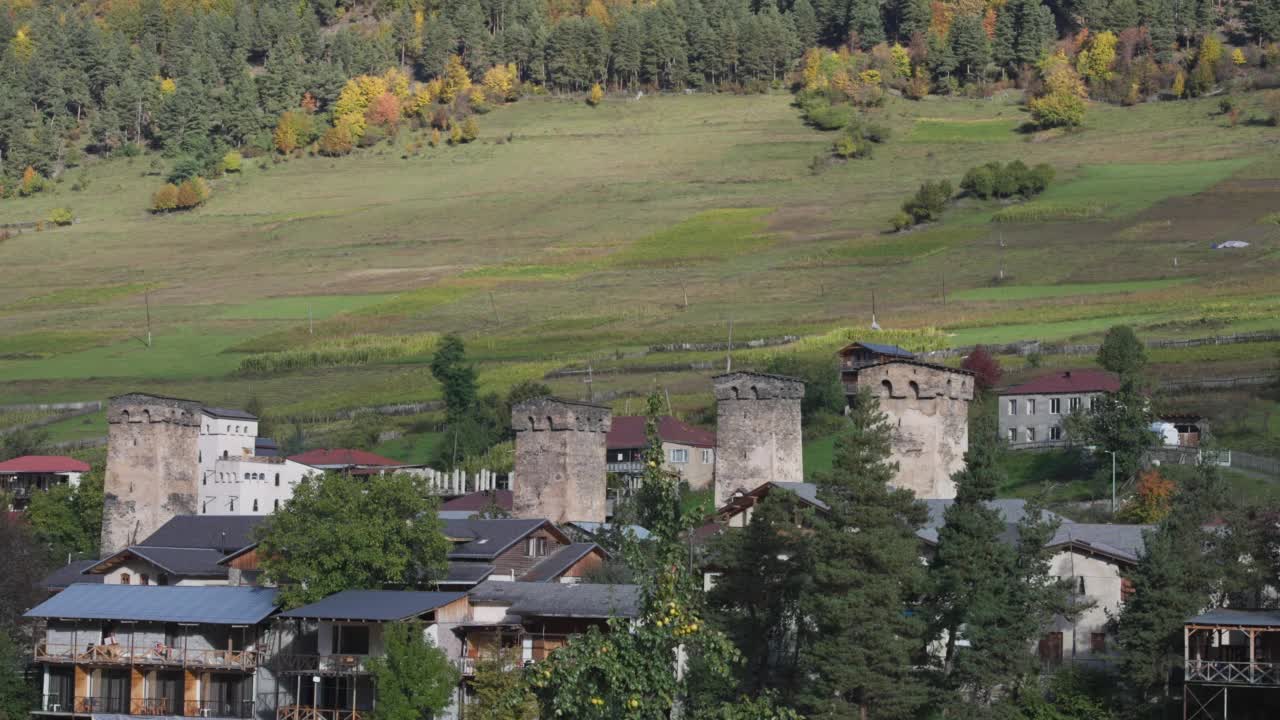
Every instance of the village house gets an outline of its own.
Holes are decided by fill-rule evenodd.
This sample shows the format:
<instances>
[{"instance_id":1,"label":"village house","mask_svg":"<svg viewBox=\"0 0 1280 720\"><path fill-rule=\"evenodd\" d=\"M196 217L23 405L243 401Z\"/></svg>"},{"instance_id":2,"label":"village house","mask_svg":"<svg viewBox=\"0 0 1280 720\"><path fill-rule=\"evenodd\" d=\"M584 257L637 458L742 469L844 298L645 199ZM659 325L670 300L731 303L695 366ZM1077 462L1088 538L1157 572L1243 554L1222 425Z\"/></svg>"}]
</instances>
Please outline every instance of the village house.
<instances>
[{"instance_id":1,"label":"village house","mask_svg":"<svg viewBox=\"0 0 1280 720\"><path fill-rule=\"evenodd\" d=\"M0 491L10 495L9 511L23 511L29 506L33 493L47 490L58 485L78 486L82 475L91 469L87 463L66 456L27 455L0 462Z\"/></svg>"},{"instance_id":2,"label":"village house","mask_svg":"<svg viewBox=\"0 0 1280 720\"><path fill-rule=\"evenodd\" d=\"M1001 437L1007 440L1011 448L1065 446L1069 441L1063 420L1072 413L1092 410L1102 395L1120 390L1120 381L1114 374L1104 371L1087 369L1062 371L1041 376L1024 383L1003 389L999 392L998 419Z\"/></svg>"},{"instance_id":3,"label":"village house","mask_svg":"<svg viewBox=\"0 0 1280 720\"><path fill-rule=\"evenodd\" d=\"M695 491L714 487L716 433L689 425L671 416L662 416L658 421L657 433L661 441L665 468L676 473ZM611 427L606 437L607 462L606 469L617 477L626 492L634 492L638 487L644 471L642 456L647 445L646 426L647 418L643 416L621 416L613 418Z\"/></svg>"},{"instance_id":4,"label":"village house","mask_svg":"<svg viewBox=\"0 0 1280 720\"><path fill-rule=\"evenodd\" d=\"M1186 720L1245 720L1280 717L1280 609L1211 609L1190 619L1184 623L1183 716Z\"/></svg>"},{"instance_id":5,"label":"village house","mask_svg":"<svg viewBox=\"0 0 1280 720\"><path fill-rule=\"evenodd\" d=\"M509 518L505 519L444 519L444 532L453 544L448 554L449 575L439 586L450 589L465 589L486 580L499 581L547 582L569 584L579 582L581 578L601 566L608 554L594 542L575 542L558 527L546 520Z\"/></svg>"},{"instance_id":6,"label":"village house","mask_svg":"<svg viewBox=\"0 0 1280 720\"><path fill-rule=\"evenodd\" d=\"M277 609L274 589L244 587L150 587L115 585L74 584L25 614L44 623L32 652L41 676L41 696L34 715L56 717L115 715L142 715L248 719L259 717L254 694L271 686L270 677L258 673L264 659L266 620Z\"/></svg>"}]
</instances>

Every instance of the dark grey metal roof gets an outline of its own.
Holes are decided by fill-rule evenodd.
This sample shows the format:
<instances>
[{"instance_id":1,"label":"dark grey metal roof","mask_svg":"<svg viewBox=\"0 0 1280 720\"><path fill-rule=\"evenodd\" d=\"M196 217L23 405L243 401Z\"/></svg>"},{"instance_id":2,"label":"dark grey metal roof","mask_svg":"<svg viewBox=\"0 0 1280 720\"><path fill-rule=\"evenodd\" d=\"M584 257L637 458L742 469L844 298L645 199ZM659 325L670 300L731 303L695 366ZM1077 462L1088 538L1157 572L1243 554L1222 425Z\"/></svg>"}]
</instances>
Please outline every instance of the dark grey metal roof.
<instances>
[{"instance_id":1,"label":"dark grey metal roof","mask_svg":"<svg viewBox=\"0 0 1280 720\"><path fill-rule=\"evenodd\" d=\"M27 617L218 624L225 625L247 625L259 623L277 609L274 589L242 586L153 586L98 584L73 584L27 613Z\"/></svg>"},{"instance_id":2,"label":"dark grey metal roof","mask_svg":"<svg viewBox=\"0 0 1280 720\"><path fill-rule=\"evenodd\" d=\"M1000 498L985 503L988 507L998 511L1006 523L1013 524L1019 524L1026 516L1026 500L1020 499ZM926 524L926 528L941 528L945 523L945 510L955 502L950 499L927 499L922 501L928 506L929 518ZM1063 520L1059 516L1048 511L1043 511L1048 517Z\"/></svg>"},{"instance_id":3,"label":"dark grey metal roof","mask_svg":"<svg viewBox=\"0 0 1280 720\"><path fill-rule=\"evenodd\" d=\"M773 486L793 493L807 502L823 510L830 510L829 506L817 497L817 487L814 483L800 482L771 482Z\"/></svg>"},{"instance_id":4,"label":"dark grey metal roof","mask_svg":"<svg viewBox=\"0 0 1280 720\"><path fill-rule=\"evenodd\" d=\"M271 438L261 437L256 437L254 455L258 457L280 457L280 448L278 442Z\"/></svg>"},{"instance_id":5,"label":"dark grey metal roof","mask_svg":"<svg viewBox=\"0 0 1280 720\"><path fill-rule=\"evenodd\" d=\"M232 419L258 420L257 416L242 410L225 408L211 407L206 406L201 408L204 413L213 417Z\"/></svg>"},{"instance_id":6,"label":"dark grey metal roof","mask_svg":"<svg viewBox=\"0 0 1280 720\"><path fill-rule=\"evenodd\" d=\"M448 566L448 573L445 579L439 582L443 584L460 584L473 585L482 581L494 572L494 566L486 563L474 562L450 562Z\"/></svg>"},{"instance_id":7,"label":"dark grey metal roof","mask_svg":"<svg viewBox=\"0 0 1280 720\"><path fill-rule=\"evenodd\" d=\"M509 582L489 580L476 586L469 594L473 603L486 603L509 604L508 614L526 617L532 616L582 618L637 617L640 612L640 587L635 585L622 585Z\"/></svg>"},{"instance_id":8,"label":"dark grey metal roof","mask_svg":"<svg viewBox=\"0 0 1280 720\"><path fill-rule=\"evenodd\" d=\"M180 548L137 546L130 546L85 569L85 574L102 574L108 572L117 565L116 561L130 555L140 558L167 573L184 576L225 577L229 574L227 568L218 564L225 554L217 550L202 548Z\"/></svg>"},{"instance_id":9,"label":"dark grey metal roof","mask_svg":"<svg viewBox=\"0 0 1280 720\"><path fill-rule=\"evenodd\" d=\"M568 521L565 525L579 530L592 536L596 535L602 531L607 531L613 529L613 524L608 522L602 523L591 521ZM623 533L632 534L637 539L642 540L646 540L652 537L651 532L642 526L634 524L623 525Z\"/></svg>"},{"instance_id":10,"label":"dark grey metal roof","mask_svg":"<svg viewBox=\"0 0 1280 720\"><path fill-rule=\"evenodd\" d=\"M1076 523L1062 523L1054 537L1049 543L1050 547L1074 543L1094 549L1101 553L1136 562L1145 548L1144 532L1151 529L1151 525L1098 524Z\"/></svg>"},{"instance_id":11,"label":"dark grey metal roof","mask_svg":"<svg viewBox=\"0 0 1280 720\"><path fill-rule=\"evenodd\" d=\"M915 358L914 353L895 345L864 342L859 342L854 343L879 354L910 358Z\"/></svg>"},{"instance_id":12,"label":"dark grey metal roof","mask_svg":"<svg viewBox=\"0 0 1280 720\"><path fill-rule=\"evenodd\" d=\"M1221 625L1280 628L1280 610L1238 609L1219 608L1210 610L1187 620L1185 624L1208 625Z\"/></svg>"},{"instance_id":13,"label":"dark grey metal roof","mask_svg":"<svg viewBox=\"0 0 1280 720\"><path fill-rule=\"evenodd\" d=\"M219 550L224 554L233 552L256 542L253 536L255 529L267 520L265 516L217 515L183 515L172 518L139 544L143 546L175 548L205 548Z\"/></svg>"},{"instance_id":14,"label":"dark grey metal roof","mask_svg":"<svg viewBox=\"0 0 1280 720\"><path fill-rule=\"evenodd\" d=\"M101 584L105 578L101 575L83 575L83 571L100 561L91 559L73 561L67 565L52 572L42 580L41 585L49 590L61 589L77 583Z\"/></svg>"},{"instance_id":15,"label":"dark grey metal roof","mask_svg":"<svg viewBox=\"0 0 1280 720\"><path fill-rule=\"evenodd\" d=\"M389 590L346 590L327 597L317 602L282 613L280 617L291 618L385 622L407 620L431 611L464 597L466 593L458 592L393 591Z\"/></svg>"},{"instance_id":16,"label":"dark grey metal roof","mask_svg":"<svg viewBox=\"0 0 1280 720\"><path fill-rule=\"evenodd\" d=\"M603 549L593 542L567 544L538 563L518 579L523 582L550 582L555 580L576 563L591 552L598 550L603 553Z\"/></svg>"},{"instance_id":17,"label":"dark grey metal roof","mask_svg":"<svg viewBox=\"0 0 1280 720\"><path fill-rule=\"evenodd\" d=\"M443 519L444 531L449 538L472 538L470 541L459 543L447 554L450 559L492 560L523 538L543 525L550 525L549 521L542 519Z\"/></svg>"}]
</instances>

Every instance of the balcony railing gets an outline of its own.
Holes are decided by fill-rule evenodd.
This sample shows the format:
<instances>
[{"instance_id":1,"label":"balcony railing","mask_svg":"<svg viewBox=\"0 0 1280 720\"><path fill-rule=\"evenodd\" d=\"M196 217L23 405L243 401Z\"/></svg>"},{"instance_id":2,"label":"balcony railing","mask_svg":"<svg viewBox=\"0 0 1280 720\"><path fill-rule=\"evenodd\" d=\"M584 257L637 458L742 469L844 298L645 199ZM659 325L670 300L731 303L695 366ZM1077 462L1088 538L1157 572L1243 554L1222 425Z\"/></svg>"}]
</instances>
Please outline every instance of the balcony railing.
<instances>
[{"instance_id":1,"label":"balcony railing","mask_svg":"<svg viewBox=\"0 0 1280 720\"><path fill-rule=\"evenodd\" d=\"M357 673L367 673L370 658L366 655L338 654L328 655L280 655L275 657L273 661L278 671L283 672L315 673L328 674Z\"/></svg>"},{"instance_id":2,"label":"balcony railing","mask_svg":"<svg viewBox=\"0 0 1280 720\"><path fill-rule=\"evenodd\" d=\"M37 661L46 662L121 666L140 665L165 666L252 671L258 664L258 652L251 650L199 650L153 646L149 648L135 648L131 651L127 645L90 645L80 648L67 644L41 642L36 644L34 656Z\"/></svg>"},{"instance_id":3,"label":"balcony railing","mask_svg":"<svg viewBox=\"0 0 1280 720\"><path fill-rule=\"evenodd\" d=\"M367 711L360 710L329 708L320 708L304 705L282 705L277 710L277 720L364 720Z\"/></svg>"},{"instance_id":4,"label":"balcony railing","mask_svg":"<svg viewBox=\"0 0 1280 720\"><path fill-rule=\"evenodd\" d=\"M1280 686L1280 662L1238 662L1211 660L1187 660L1185 675L1187 682L1197 682L1231 684Z\"/></svg>"},{"instance_id":5,"label":"balcony railing","mask_svg":"<svg viewBox=\"0 0 1280 720\"><path fill-rule=\"evenodd\" d=\"M639 474L644 472L644 464L640 461L630 461L628 462L610 462L606 464L606 471L611 473L634 474Z\"/></svg>"},{"instance_id":6,"label":"balcony railing","mask_svg":"<svg viewBox=\"0 0 1280 720\"><path fill-rule=\"evenodd\" d=\"M71 696L52 694L42 696L36 712L78 714L92 714L96 713L125 714L140 716L172 716L177 715L206 718L232 718L247 720L254 716L254 702L250 700L229 702L215 701L183 701L173 698L144 698Z\"/></svg>"},{"instance_id":7,"label":"balcony railing","mask_svg":"<svg viewBox=\"0 0 1280 720\"><path fill-rule=\"evenodd\" d=\"M474 677L476 670L476 664L488 661L488 658L479 658L464 656L455 659L455 663L461 673L465 677ZM522 662L517 660L508 660L502 668L506 671L511 671L526 667L536 662L532 660Z\"/></svg>"},{"instance_id":8,"label":"balcony railing","mask_svg":"<svg viewBox=\"0 0 1280 720\"><path fill-rule=\"evenodd\" d=\"M251 699L242 701L188 701L184 703L184 715L191 717L214 718L235 718L245 720L254 717L254 703Z\"/></svg>"}]
</instances>

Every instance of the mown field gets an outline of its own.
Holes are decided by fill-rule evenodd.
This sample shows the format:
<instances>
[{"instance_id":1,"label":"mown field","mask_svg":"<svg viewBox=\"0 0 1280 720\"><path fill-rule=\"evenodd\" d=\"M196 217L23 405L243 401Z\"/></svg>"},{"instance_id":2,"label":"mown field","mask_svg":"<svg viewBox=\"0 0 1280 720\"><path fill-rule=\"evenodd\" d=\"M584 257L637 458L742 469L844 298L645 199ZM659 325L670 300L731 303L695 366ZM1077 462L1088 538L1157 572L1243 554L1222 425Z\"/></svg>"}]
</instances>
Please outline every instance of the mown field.
<instances>
[{"instance_id":1,"label":"mown field","mask_svg":"<svg viewBox=\"0 0 1280 720\"><path fill-rule=\"evenodd\" d=\"M243 173L215 181L213 200L191 214L152 216L143 210L159 182L146 158L98 163L87 168L89 189L3 201L0 223L31 222L67 205L79 221L72 227L20 233L0 244L0 403L96 399L134 388L232 405L258 395L272 415L305 420L339 409L437 399L427 364L435 333L464 332L487 390L591 364L594 383L576 375L550 381L561 395L612 400L621 412L652 387L667 388L677 411L709 402L708 378L724 361L724 352L650 353L653 343L724 341L731 321L735 341L794 334L807 339L792 346L734 354L737 366L763 362L771 352L829 353L870 323L873 292L880 325L894 329L937 328L930 345L1095 338L1113 323L1132 322L1148 337L1190 337L1280 328L1280 226L1266 218L1280 207L1280 130L1246 123L1230 128L1210 100L1114 107L1094 104L1082 132L1018 133L1024 115L1014 98L891 100L876 118L894 131L872 158L810 169L834 137L803 126L785 93L760 96L650 96L637 101L612 98L597 110L567 99L527 99L481 117L482 139L471 146L413 149L417 135L346 158L250 159ZM940 224L888 235L888 219L924 179L959 178L974 163L1015 160L1052 163L1058 177L1045 195L1021 205L960 200ZM1234 373L1260 372L1272 363L1273 346L1256 344L1157 354L1157 373L1183 376L1215 367ZM101 424L95 419L53 428L61 439L79 439ZM1252 243L1244 250L1214 251L1210 244L1232 238ZM403 451L420 456L430 443L409 437ZM1246 115L1261 99L1245 97ZM149 310L153 345L145 346Z\"/></svg>"}]
</instances>

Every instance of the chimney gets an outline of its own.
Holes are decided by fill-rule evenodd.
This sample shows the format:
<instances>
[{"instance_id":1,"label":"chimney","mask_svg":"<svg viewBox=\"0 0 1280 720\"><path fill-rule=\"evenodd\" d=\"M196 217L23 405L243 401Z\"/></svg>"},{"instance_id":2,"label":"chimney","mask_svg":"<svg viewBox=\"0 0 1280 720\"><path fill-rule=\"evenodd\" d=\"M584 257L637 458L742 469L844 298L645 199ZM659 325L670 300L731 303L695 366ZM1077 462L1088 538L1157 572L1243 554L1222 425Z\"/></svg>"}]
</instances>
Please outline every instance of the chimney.
<instances>
[{"instance_id":1,"label":"chimney","mask_svg":"<svg viewBox=\"0 0 1280 720\"><path fill-rule=\"evenodd\" d=\"M1072 371L1068 370L1064 372L1064 378L1069 379L1071 378L1071 372Z\"/></svg>"}]
</instances>

